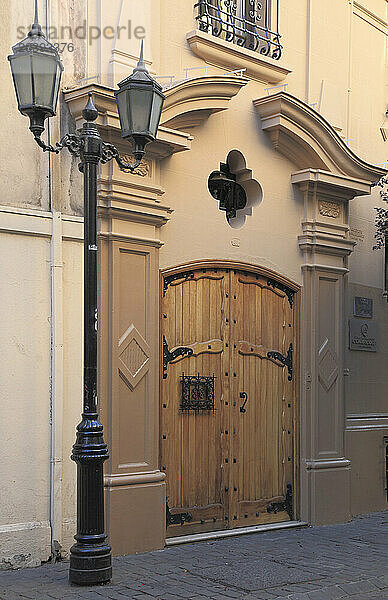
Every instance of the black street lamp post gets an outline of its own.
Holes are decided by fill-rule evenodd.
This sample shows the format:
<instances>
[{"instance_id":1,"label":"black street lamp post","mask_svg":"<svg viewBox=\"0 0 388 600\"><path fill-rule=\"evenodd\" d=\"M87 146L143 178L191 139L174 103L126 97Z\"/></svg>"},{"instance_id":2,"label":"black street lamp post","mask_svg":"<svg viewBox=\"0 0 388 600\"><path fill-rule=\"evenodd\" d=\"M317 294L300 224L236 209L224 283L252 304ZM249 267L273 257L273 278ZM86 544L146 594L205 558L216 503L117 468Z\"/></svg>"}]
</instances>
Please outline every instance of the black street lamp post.
<instances>
[{"instance_id":1,"label":"black street lamp post","mask_svg":"<svg viewBox=\"0 0 388 600\"><path fill-rule=\"evenodd\" d=\"M103 463L108 457L108 449L103 438L103 427L99 420L97 386L97 175L99 164L115 159L122 170L134 171L145 154L145 145L155 139L160 119L164 98L161 87L149 74L144 64L142 48L138 65L130 76L119 84L119 90L115 92L121 124L122 136L132 142L135 161L132 165L122 161L116 148L111 144L104 143L94 122L98 116L98 112L94 106L91 93L82 114L86 121L80 133L66 134L56 146L46 145L41 138L44 128L45 119L55 115L63 67L57 50L45 37L38 22L37 4L35 0L35 20L28 37L13 47L13 54L9 56L19 111L30 118L30 128L37 143L44 151L58 153L65 147L74 155L80 157L80 170L84 176L84 374L83 411L81 423L77 427L76 441L71 458L77 463L77 525L76 542L71 549L69 576L70 582L80 585L89 585L107 583L112 577L111 551L105 531L104 508Z\"/></svg>"}]
</instances>

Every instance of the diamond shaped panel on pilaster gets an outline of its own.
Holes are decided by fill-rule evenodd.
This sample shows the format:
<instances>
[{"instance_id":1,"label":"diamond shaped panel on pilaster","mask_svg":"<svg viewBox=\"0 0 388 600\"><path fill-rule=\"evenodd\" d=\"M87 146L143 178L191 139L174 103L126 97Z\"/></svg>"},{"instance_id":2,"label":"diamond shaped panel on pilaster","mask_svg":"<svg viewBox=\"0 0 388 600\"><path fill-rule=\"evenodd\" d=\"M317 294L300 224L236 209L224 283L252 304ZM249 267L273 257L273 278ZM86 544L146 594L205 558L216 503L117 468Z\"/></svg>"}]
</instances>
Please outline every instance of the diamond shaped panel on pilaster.
<instances>
[{"instance_id":1,"label":"diamond shaped panel on pilaster","mask_svg":"<svg viewBox=\"0 0 388 600\"><path fill-rule=\"evenodd\" d=\"M147 343L138 331L133 324L132 324L124 334L119 342L118 355L119 371L131 390L135 388L149 369L150 354L150 349Z\"/></svg>"},{"instance_id":2,"label":"diamond shaped panel on pilaster","mask_svg":"<svg viewBox=\"0 0 388 600\"><path fill-rule=\"evenodd\" d=\"M332 348L330 343L327 337L319 351L318 370L319 379L322 384L327 391L329 391L337 379L339 374L338 359L336 354Z\"/></svg>"}]
</instances>

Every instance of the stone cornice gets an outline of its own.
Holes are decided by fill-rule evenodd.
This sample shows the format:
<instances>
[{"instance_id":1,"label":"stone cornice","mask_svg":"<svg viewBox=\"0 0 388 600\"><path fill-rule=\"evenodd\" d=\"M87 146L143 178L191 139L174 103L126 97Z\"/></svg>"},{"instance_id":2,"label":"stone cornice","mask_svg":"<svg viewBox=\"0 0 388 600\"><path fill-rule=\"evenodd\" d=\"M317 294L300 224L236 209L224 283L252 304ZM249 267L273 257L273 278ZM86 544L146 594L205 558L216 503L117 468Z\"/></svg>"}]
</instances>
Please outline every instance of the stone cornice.
<instances>
[{"instance_id":1,"label":"stone cornice","mask_svg":"<svg viewBox=\"0 0 388 600\"><path fill-rule=\"evenodd\" d=\"M343 257L350 255L353 252L356 242L350 240L345 238L341 238L337 236L321 234L313 231L309 231L297 237L300 249L306 253L323 254L327 256L329 255Z\"/></svg>"},{"instance_id":2,"label":"stone cornice","mask_svg":"<svg viewBox=\"0 0 388 600\"><path fill-rule=\"evenodd\" d=\"M340 260L338 267L345 267L343 260L352 253L356 242L349 238L348 212L346 206L349 201L356 196L370 194L370 184L362 180L315 169L306 169L295 173L291 177L291 182L299 187L304 196L304 211L305 215L302 221L302 235L298 236L299 247L305 254L306 263L321 263L322 259L316 258L319 254L328 257L337 256ZM310 255L310 259L306 258Z\"/></svg>"},{"instance_id":3,"label":"stone cornice","mask_svg":"<svg viewBox=\"0 0 388 600\"><path fill-rule=\"evenodd\" d=\"M268 133L275 148L292 161L301 169L319 169L329 171L334 174L343 175L370 183L378 180L386 174L385 170L369 164L353 153L326 119L301 100L285 92L280 92L273 95L254 100L254 104L260 116L263 130Z\"/></svg>"},{"instance_id":4,"label":"stone cornice","mask_svg":"<svg viewBox=\"0 0 388 600\"><path fill-rule=\"evenodd\" d=\"M186 39L193 53L200 57L207 63L231 71L245 69L246 74L251 78L266 83L271 83L276 84L284 80L291 71L275 60L232 43L207 33L196 30L186 34Z\"/></svg>"},{"instance_id":5,"label":"stone cornice","mask_svg":"<svg viewBox=\"0 0 388 600\"><path fill-rule=\"evenodd\" d=\"M227 109L230 99L236 95L248 82L247 77L239 77L231 75L219 76L200 77L187 80L165 91L166 99L164 105L161 123L175 129L185 129L197 126L204 122L211 114Z\"/></svg>"},{"instance_id":6,"label":"stone cornice","mask_svg":"<svg viewBox=\"0 0 388 600\"><path fill-rule=\"evenodd\" d=\"M107 136L111 142L113 137L114 143L127 144L121 137L121 130L117 107L113 89L109 87L94 83L64 91L64 98L76 123L76 128L79 129L83 122L82 111L86 104L89 92L92 92L93 100L99 114L96 122L100 129L103 138ZM159 126L158 133L156 141L151 143L147 147L147 155L158 159L162 159L175 153L192 149L191 146L192 137L187 133L162 126ZM130 145L128 145L128 151L130 151Z\"/></svg>"},{"instance_id":7,"label":"stone cornice","mask_svg":"<svg viewBox=\"0 0 388 600\"><path fill-rule=\"evenodd\" d=\"M315 188L329 197L343 199L345 198L349 200L357 196L370 194L370 184L364 180L328 172L323 170L310 168L295 172L291 176L291 182L299 187L303 192L309 188Z\"/></svg>"}]
</instances>

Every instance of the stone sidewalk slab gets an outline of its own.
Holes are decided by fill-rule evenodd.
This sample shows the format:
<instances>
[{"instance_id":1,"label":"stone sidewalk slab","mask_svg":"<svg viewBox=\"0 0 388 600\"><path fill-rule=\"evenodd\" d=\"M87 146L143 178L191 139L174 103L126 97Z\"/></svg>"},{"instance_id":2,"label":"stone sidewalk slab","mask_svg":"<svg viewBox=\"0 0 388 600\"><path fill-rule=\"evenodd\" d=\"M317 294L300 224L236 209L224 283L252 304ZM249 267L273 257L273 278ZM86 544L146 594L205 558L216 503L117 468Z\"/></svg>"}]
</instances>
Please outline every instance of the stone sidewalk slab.
<instances>
[{"instance_id":1,"label":"stone sidewalk slab","mask_svg":"<svg viewBox=\"0 0 388 600\"><path fill-rule=\"evenodd\" d=\"M114 558L114 578L109 585L97 587L75 587L68 584L68 563L46 564L41 567L14 571L0 571L0 600L104 600L326 600L388 600L388 511L355 518L351 523L300 529L286 529L171 547L146 554Z\"/></svg>"}]
</instances>

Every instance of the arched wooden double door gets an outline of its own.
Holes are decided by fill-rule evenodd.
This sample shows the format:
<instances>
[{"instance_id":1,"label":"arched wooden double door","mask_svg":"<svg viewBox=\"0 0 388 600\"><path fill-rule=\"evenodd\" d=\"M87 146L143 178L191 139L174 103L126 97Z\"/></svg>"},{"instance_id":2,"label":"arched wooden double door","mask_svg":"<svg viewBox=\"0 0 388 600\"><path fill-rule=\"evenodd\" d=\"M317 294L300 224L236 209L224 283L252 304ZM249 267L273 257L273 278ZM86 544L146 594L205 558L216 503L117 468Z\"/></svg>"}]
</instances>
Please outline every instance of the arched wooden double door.
<instances>
[{"instance_id":1,"label":"arched wooden double door","mask_svg":"<svg viewBox=\"0 0 388 600\"><path fill-rule=\"evenodd\" d=\"M163 374L161 396L161 469L166 472L167 494L167 535L171 536L289 520L294 517L295 443L295 387L296 323L295 295L292 289L268 276L244 270L211 267L187 270L163 277L162 327L163 345Z\"/></svg>"}]
</instances>

